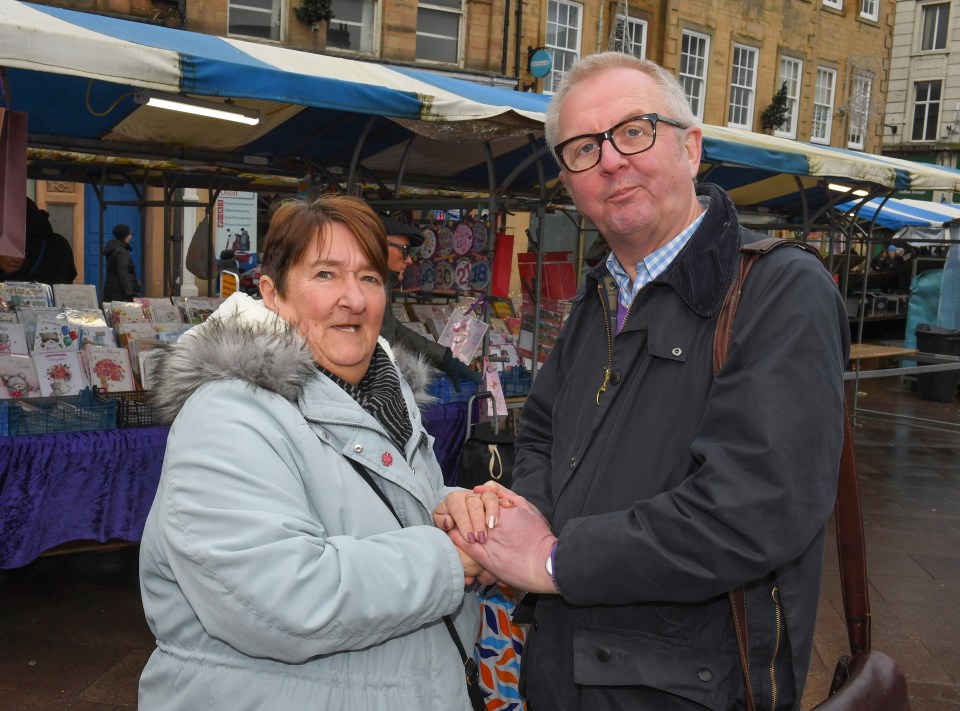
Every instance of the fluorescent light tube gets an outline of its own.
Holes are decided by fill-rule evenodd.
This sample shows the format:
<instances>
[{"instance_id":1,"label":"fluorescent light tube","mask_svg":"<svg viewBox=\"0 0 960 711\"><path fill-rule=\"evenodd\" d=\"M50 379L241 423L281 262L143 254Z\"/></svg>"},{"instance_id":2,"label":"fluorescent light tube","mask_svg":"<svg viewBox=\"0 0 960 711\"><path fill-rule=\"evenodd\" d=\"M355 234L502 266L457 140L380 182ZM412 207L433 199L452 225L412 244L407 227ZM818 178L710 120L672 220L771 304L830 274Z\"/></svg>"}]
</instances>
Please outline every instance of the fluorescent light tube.
<instances>
[{"instance_id":1,"label":"fluorescent light tube","mask_svg":"<svg viewBox=\"0 0 960 711\"><path fill-rule=\"evenodd\" d=\"M177 95L160 93L142 89L136 89L134 99L136 103L154 107L199 115L217 119L237 122L249 125L259 125L261 118L260 110L245 109L218 102Z\"/></svg>"}]
</instances>

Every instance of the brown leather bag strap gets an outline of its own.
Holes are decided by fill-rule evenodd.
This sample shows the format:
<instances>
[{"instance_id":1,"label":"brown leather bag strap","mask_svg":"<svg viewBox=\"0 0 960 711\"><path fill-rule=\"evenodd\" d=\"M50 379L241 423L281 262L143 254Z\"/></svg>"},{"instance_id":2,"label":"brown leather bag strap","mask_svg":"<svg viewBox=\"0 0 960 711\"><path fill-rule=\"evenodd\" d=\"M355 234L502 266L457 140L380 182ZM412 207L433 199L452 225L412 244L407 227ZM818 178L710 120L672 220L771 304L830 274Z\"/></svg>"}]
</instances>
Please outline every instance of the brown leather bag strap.
<instances>
[{"instance_id":1,"label":"brown leather bag strap","mask_svg":"<svg viewBox=\"0 0 960 711\"><path fill-rule=\"evenodd\" d=\"M864 531L852 431L847 405L844 400L844 442L841 457L835 515L837 546L844 611L850 647L852 655L869 651L871 647L871 618L869 604Z\"/></svg>"},{"instance_id":2,"label":"brown leather bag strap","mask_svg":"<svg viewBox=\"0 0 960 711\"><path fill-rule=\"evenodd\" d=\"M847 406L844 400L844 438L839 471L835 517L836 521L838 554L845 613L851 652L856 654L870 649L871 626L867 591L866 562L861 511L851 428ZM817 249L803 242L774 238L768 238L741 247L741 261L738 272L727 293L719 314L714 338L713 367L715 376L727 359L734 318L746 277L758 258L777 248L791 246L804 249L822 259ZM749 639L746 614L745 591L742 586L728 593L745 683L747 711L755 711L755 706L749 672Z\"/></svg>"}]
</instances>

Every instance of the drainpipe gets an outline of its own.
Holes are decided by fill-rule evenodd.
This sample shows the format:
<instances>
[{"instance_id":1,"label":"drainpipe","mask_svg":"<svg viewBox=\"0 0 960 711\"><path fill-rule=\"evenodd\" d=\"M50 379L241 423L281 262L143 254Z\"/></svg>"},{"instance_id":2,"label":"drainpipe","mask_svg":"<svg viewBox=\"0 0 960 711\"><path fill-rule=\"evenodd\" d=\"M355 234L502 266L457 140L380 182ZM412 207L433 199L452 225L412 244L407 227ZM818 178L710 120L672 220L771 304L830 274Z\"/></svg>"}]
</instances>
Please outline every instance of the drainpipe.
<instances>
[{"instance_id":1,"label":"drainpipe","mask_svg":"<svg viewBox=\"0 0 960 711\"><path fill-rule=\"evenodd\" d=\"M522 89L520 82L521 62L522 25L522 0L517 0L515 25L516 23L515 46L515 78L517 82L516 90L521 91Z\"/></svg>"},{"instance_id":2,"label":"drainpipe","mask_svg":"<svg viewBox=\"0 0 960 711\"><path fill-rule=\"evenodd\" d=\"M505 0L503 35L502 51L501 70L501 75L506 78L509 47L509 40L508 33L510 14L510 0Z\"/></svg>"}]
</instances>

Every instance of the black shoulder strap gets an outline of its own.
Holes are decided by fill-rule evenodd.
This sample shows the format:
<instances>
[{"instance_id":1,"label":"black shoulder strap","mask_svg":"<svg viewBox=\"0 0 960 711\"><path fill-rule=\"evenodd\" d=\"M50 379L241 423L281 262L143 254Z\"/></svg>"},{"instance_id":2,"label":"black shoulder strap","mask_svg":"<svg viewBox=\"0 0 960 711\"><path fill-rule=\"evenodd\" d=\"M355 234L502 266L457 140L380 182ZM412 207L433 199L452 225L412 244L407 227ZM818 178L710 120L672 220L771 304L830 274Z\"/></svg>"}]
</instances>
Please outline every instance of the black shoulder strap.
<instances>
[{"instance_id":1,"label":"black shoulder strap","mask_svg":"<svg viewBox=\"0 0 960 711\"><path fill-rule=\"evenodd\" d=\"M468 657L450 616L446 615L442 617L449 633L458 650L468 678L472 675L475 683L478 669L473 659ZM400 525L405 527L386 495L374 481L367 469L356 461L347 458L351 465L378 496Z\"/></svg>"}]
</instances>

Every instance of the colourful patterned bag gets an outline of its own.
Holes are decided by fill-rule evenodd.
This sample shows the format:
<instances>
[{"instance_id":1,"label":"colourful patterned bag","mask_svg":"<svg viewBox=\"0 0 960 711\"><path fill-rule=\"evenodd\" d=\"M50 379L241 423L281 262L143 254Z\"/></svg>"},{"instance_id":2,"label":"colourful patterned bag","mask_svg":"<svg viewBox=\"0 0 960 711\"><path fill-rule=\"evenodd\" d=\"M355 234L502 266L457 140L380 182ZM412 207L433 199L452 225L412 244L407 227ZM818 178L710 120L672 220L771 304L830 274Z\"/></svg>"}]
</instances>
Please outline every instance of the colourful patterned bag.
<instances>
[{"instance_id":1,"label":"colourful patterned bag","mask_svg":"<svg viewBox=\"0 0 960 711\"><path fill-rule=\"evenodd\" d=\"M511 617L520 599L519 595L508 586L496 584L477 589L477 594L481 608L481 626L475 650L475 658L478 664L480 687L484 694L487 711L525 711L525 704L519 693L520 662L526 635L524 628L511 622Z\"/></svg>"}]
</instances>

